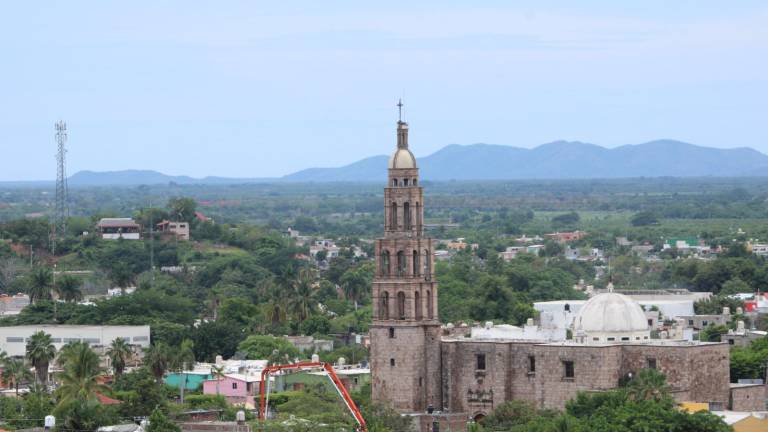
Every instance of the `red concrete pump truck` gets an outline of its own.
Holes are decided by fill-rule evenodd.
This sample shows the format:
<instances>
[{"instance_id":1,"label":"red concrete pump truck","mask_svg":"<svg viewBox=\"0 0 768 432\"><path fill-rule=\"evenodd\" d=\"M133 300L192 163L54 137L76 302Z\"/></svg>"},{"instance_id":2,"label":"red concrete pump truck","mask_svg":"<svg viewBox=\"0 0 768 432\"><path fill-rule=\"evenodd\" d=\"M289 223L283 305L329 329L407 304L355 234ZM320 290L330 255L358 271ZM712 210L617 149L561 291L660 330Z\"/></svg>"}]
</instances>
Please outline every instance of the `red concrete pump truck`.
<instances>
[{"instance_id":1,"label":"red concrete pump truck","mask_svg":"<svg viewBox=\"0 0 768 432\"><path fill-rule=\"evenodd\" d=\"M287 370L300 370L321 368L325 371L335 389L339 394L358 425L356 430L362 432L367 432L366 424L358 408L350 396L345 387L336 374L331 364L324 362L300 362L296 363L283 365L272 365L263 369L261 374L259 419L266 420L267 416L270 388L270 383L269 379L272 372Z\"/></svg>"}]
</instances>

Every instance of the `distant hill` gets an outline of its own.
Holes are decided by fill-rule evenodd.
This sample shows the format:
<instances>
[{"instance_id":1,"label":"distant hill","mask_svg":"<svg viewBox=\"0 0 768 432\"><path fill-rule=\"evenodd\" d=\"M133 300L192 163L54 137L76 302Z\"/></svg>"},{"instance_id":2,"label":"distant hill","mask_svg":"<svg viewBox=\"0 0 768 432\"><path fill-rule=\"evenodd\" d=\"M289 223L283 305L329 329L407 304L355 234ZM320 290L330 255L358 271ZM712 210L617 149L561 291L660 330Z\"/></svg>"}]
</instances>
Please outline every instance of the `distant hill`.
<instances>
[{"instance_id":1,"label":"distant hill","mask_svg":"<svg viewBox=\"0 0 768 432\"><path fill-rule=\"evenodd\" d=\"M150 170L122 170L120 171L107 171L103 172L87 171L80 171L68 178L68 185L73 186L118 186L141 185L152 185L173 183L186 185L193 184L226 184L249 183L266 181L270 179L249 178L236 178L214 177L195 178L187 176L173 176Z\"/></svg>"},{"instance_id":2,"label":"distant hill","mask_svg":"<svg viewBox=\"0 0 768 432\"><path fill-rule=\"evenodd\" d=\"M587 143L559 141L541 145L532 149L492 144L449 145L428 156L417 158L422 179L435 181L466 180L566 179L589 178L676 177L703 177L768 176L768 156L753 149L744 147L728 149L709 148L672 140L658 140L636 145L626 145L610 149ZM80 171L70 177L67 183L71 186L118 186L174 184L233 184L279 182L381 182L385 180L388 155L372 156L338 168L309 168L278 178L242 178L173 176L150 170L129 170L104 172ZM34 182L0 182L1 187L51 187L52 181Z\"/></svg>"},{"instance_id":3,"label":"distant hill","mask_svg":"<svg viewBox=\"0 0 768 432\"><path fill-rule=\"evenodd\" d=\"M763 176L768 175L768 156L750 148L719 149L699 146L674 140L659 140L636 145L626 145L610 149L587 143L559 141L541 145L531 149L491 144L449 145L428 156L417 158L422 179L438 181L455 180L557 179L582 178L670 177L701 177ZM382 181L386 176L387 156L375 156L338 168L313 168L300 171L282 178L288 181Z\"/></svg>"}]
</instances>

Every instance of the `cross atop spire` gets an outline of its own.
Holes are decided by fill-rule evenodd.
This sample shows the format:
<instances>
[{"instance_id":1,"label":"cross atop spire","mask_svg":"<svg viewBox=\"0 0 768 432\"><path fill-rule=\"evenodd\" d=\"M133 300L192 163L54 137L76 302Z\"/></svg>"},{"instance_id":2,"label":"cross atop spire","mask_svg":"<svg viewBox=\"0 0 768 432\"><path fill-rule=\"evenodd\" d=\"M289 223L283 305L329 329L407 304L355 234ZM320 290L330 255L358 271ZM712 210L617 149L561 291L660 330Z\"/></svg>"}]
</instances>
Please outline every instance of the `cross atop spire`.
<instances>
[{"instance_id":1,"label":"cross atop spire","mask_svg":"<svg viewBox=\"0 0 768 432\"><path fill-rule=\"evenodd\" d=\"M399 112L399 117L398 121L401 122L402 122L402 108L403 106L402 99L399 99L399 101L397 105Z\"/></svg>"}]
</instances>

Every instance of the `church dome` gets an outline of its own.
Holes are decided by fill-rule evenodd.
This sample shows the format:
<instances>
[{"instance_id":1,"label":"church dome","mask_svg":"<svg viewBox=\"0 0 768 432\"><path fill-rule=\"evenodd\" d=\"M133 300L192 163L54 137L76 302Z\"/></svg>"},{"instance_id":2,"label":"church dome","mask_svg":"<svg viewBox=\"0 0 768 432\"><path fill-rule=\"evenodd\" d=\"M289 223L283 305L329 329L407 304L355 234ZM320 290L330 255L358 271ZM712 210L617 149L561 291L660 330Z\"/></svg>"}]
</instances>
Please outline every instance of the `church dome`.
<instances>
[{"instance_id":1,"label":"church dome","mask_svg":"<svg viewBox=\"0 0 768 432\"><path fill-rule=\"evenodd\" d=\"M586 340L599 341L643 340L648 339L649 331L648 323L642 307L628 296L612 292L595 295L581 307L574 322L574 327L577 333L586 336Z\"/></svg>"},{"instance_id":2,"label":"church dome","mask_svg":"<svg viewBox=\"0 0 768 432\"><path fill-rule=\"evenodd\" d=\"M409 149L405 148L398 148L391 156L389 160L388 167L390 169L413 169L417 168L416 161L414 156Z\"/></svg>"}]
</instances>

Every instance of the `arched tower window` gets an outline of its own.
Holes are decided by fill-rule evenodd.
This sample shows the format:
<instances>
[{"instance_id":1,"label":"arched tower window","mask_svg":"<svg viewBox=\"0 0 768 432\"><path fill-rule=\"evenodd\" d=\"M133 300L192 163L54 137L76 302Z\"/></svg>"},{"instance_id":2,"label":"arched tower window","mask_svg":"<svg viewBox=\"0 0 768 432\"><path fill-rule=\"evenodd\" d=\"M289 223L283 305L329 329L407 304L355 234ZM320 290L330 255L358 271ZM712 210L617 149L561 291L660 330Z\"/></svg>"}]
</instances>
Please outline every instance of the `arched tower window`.
<instances>
[{"instance_id":1,"label":"arched tower window","mask_svg":"<svg viewBox=\"0 0 768 432\"><path fill-rule=\"evenodd\" d=\"M415 177L412 181L412 185L415 186L417 186L418 182L417 184L417 180Z\"/></svg>"},{"instance_id":2,"label":"arched tower window","mask_svg":"<svg viewBox=\"0 0 768 432\"><path fill-rule=\"evenodd\" d=\"M419 255L417 250L413 250L413 263L412 261L413 274L414 276L418 276L420 272L420 270Z\"/></svg>"},{"instance_id":3,"label":"arched tower window","mask_svg":"<svg viewBox=\"0 0 768 432\"><path fill-rule=\"evenodd\" d=\"M403 186L407 187L409 184L409 180L408 178L404 178L403 181Z\"/></svg>"},{"instance_id":4,"label":"arched tower window","mask_svg":"<svg viewBox=\"0 0 768 432\"><path fill-rule=\"evenodd\" d=\"M421 218L422 218L419 201L418 203L417 201L415 204L415 222L417 230L420 230L421 228L422 223Z\"/></svg>"},{"instance_id":5,"label":"arched tower window","mask_svg":"<svg viewBox=\"0 0 768 432\"><path fill-rule=\"evenodd\" d=\"M392 185L393 187L397 187L398 185L398 181L397 179L393 179L392 181Z\"/></svg>"},{"instance_id":6,"label":"arched tower window","mask_svg":"<svg viewBox=\"0 0 768 432\"><path fill-rule=\"evenodd\" d=\"M406 300L404 292L400 291L402 292L398 292L397 296L398 312L398 316L400 320L405 319L406 316L405 311L406 304Z\"/></svg>"},{"instance_id":7,"label":"arched tower window","mask_svg":"<svg viewBox=\"0 0 768 432\"><path fill-rule=\"evenodd\" d=\"M389 319L389 293L385 290L381 298L380 310L380 314L381 318L385 320Z\"/></svg>"},{"instance_id":8,"label":"arched tower window","mask_svg":"<svg viewBox=\"0 0 768 432\"><path fill-rule=\"evenodd\" d=\"M428 290L426 291L427 301L427 306L428 318L433 320L434 316L433 303L433 298L430 291Z\"/></svg>"},{"instance_id":9,"label":"arched tower window","mask_svg":"<svg viewBox=\"0 0 768 432\"><path fill-rule=\"evenodd\" d=\"M411 228L411 219L410 206L409 202L405 202L403 206L404 220L404 229L406 230L410 230Z\"/></svg>"},{"instance_id":10,"label":"arched tower window","mask_svg":"<svg viewBox=\"0 0 768 432\"><path fill-rule=\"evenodd\" d=\"M397 204L393 201L390 208L390 229L393 230L397 230Z\"/></svg>"},{"instance_id":11,"label":"arched tower window","mask_svg":"<svg viewBox=\"0 0 768 432\"><path fill-rule=\"evenodd\" d=\"M406 272L406 260L405 255L403 251L398 251L397 254L397 276L404 276Z\"/></svg>"},{"instance_id":12,"label":"arched tower window","mask_svg":"<svg viewBox=\"0 0 768 432\"><path fill-rule=\"evenodd\" d=\"M415 318L418 320L422 318L422 314L421 303L420 295L418 291L417 290L414 294L414 302Z\"/></svg>"},{"instance_id":13,"label":"arched tower window","mask_svg":"<svg viewBox=\"0 0 768 432\"><path fill-rule=\"evenodd\" d=\"M380 270L382 275L388 276L390 273L390 254L388 250L384 250L381 254Z\"/></svg>"},{"instance_id":14,"label":"arched tower window","mask_svg":"<svg viewBox=\"0 0 768 432\"><path fill-rule=\"evenodd\" d=\"M426 279L429 280L431 279L431 258L430 251L429 249L425 249L424 268L424 274Z\"/></svg>"}]
</instances>

